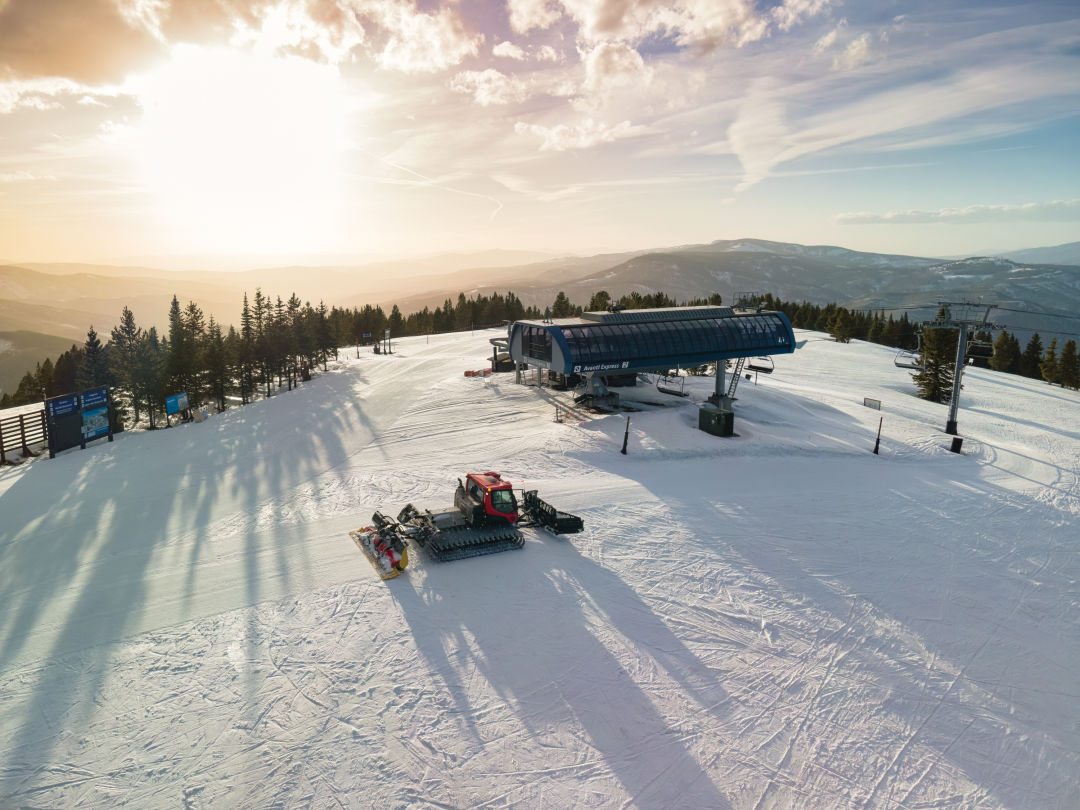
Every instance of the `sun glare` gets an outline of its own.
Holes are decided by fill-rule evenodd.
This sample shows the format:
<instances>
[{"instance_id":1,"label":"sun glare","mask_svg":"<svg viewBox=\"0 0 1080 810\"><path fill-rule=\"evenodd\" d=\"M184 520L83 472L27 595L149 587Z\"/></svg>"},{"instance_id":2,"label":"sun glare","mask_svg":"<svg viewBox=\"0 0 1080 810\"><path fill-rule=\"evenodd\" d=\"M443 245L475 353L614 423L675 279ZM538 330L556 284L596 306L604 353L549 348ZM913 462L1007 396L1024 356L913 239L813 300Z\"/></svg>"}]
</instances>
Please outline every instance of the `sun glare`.
<instances>
[{"instance_id":1,"label":"sun glare","mask_svg":"<svg viewBox=\"0 0 1080 810\"><path fill-rule=\"evenodd\" d=\"M342 161L346 110L335 69L298 58L274 58L232 49L208 49L188 46L175 48L169 64L146 81L141 156L146 182L157 199L160 213L187 251L260 252L270 251L306 252L319 250L336 229L341 200Z\"/></svg>"}]
</instances>

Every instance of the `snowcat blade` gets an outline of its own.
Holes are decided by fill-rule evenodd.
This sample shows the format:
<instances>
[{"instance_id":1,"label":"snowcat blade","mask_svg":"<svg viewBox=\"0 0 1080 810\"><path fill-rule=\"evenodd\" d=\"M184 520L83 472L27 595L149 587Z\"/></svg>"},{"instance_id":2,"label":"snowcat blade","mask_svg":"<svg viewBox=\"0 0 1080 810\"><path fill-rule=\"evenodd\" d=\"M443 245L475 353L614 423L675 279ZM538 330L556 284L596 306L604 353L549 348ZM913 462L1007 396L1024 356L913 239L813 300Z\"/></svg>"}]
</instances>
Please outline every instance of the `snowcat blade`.
<instances>
[{"instance_id":1,"label":"snowcat blade","mask_svg":"<svg viewBox=\"0 0 1080 810\"><path fill-rule=\"evenodd\" d=\"M531 524L543 527L555 534L571 534L583 531L583 520L578 516L560 511L539 497L536 490L523 492L523 510Z\"/></svg>"}]
</instances>

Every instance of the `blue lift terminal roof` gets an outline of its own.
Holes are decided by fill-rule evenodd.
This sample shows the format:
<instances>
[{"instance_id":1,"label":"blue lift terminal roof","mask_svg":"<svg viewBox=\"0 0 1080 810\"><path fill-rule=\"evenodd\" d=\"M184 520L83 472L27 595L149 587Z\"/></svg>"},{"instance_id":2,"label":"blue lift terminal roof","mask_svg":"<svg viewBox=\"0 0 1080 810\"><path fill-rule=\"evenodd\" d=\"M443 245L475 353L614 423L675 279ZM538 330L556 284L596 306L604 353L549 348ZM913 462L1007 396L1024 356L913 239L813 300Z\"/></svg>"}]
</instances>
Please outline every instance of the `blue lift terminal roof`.
<instances>
[{"instance_id":1,"label":"blue lift terminal roof","mask_svg":"<svg viewBox=\"0 0 1080 810\"><path fill-rule=\"evenodd\" d=\"M584 313L581 318L561 319L556 322L518 321L508 327L511 360L567 374L596 372L613 373L662 370L699 365L718 360L791 353L796 348L790 321L783 313L774 311L739 312L727 307L702 306L659 309Z\"/></svg>"}]
</instances>

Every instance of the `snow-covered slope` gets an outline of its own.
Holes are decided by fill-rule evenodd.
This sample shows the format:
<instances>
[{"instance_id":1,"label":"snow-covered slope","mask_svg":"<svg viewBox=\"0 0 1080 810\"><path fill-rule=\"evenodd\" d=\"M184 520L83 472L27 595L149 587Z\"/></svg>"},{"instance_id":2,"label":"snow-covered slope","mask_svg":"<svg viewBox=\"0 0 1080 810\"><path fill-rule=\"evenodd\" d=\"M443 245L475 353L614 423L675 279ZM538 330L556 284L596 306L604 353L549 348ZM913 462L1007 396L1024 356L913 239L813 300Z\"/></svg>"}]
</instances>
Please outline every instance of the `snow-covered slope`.
<instances>
[{"instance_id":1,"label":"snow-covered slope","mask_svg":"<svg viewBox=\"0 0 1080 810\"><path fill-rule=\"evenodd\" d=\"M718 439L696 430L696 408L713 381L693 378L691 402L637 388L627 455L620 455L624 414L552 421L555 392L514 385L511 375L465 379L463 369L482 367L490 334L403 339L392 356L352 355L296 392L164 432L134 434L0 472L0 806L377 807L1072 807L1080 791L1079 556L1080 397L1075 393L983 370L968 370L962 400L963 455L947 452L946 407L922 402L887 350L868 344L837 345L809 332L805 347L738 391L735 439ZM381 582L346 535L378 509L446 505L459 474L497 469L586 520L586 532L569 538L531 535L522 551L439 565L418 554L404 576ZM879 417L884 417L881 455L871 454ZM862 407L864 395L882 400L881 412Z\"/></svg>"}]
</instances>

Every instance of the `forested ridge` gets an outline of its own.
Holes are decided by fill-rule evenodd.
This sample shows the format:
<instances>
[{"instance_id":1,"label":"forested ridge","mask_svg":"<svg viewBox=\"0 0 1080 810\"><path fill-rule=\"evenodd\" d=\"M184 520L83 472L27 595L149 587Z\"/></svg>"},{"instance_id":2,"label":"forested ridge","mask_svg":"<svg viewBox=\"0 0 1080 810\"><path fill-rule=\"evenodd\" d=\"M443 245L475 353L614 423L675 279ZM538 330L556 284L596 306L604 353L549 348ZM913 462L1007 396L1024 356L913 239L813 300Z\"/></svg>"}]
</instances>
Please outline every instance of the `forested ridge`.
<instances>
[{"instance_id":1,"label":"forested ridge","mask_svg":"<svg viewBox=\"0 0 1080 810\"><path fill-rule=\"evenodd\" d=\"M238 328L207 319L195 301L183 306L175 295L171 302L167 335L139 327L134 313L125 306L119 323L104 342L91 325L84 345L75 344L55 359L45 358L23 376L16 392L0 397L0 408L21 405L100 385L112 386L119 428L143 421L155 428L164 416L166 396L187 391L192 406L214 405L220 411L295 385L344 347L372 344L389 331L391 338L467 330L549 315L557 319L618 306L634 310L680 305L662 292L642 295L636 292L614 299L605 291L596 292L585 307L573 304L561 290L545 311L525 306L513 292L446 299L442 307L403 314L395 304L388 315L380 306L341 308L301 301L294 293L286 300L270 297L257 288L253 297L243 296ZM828 332L841 344L857 339L906 350L920 349L930 373L913 374L922 396L939 401L947 400L954 362L956 333L939 330L925 333L920 347L919 327L906 316L851 310L837 305L787 302L766 294L760 306L785 312L794 327ZM1036 333L1022 351L1016 337L1003 330L996 336L980 332L974 339L993 343L993 357L976 362L999 371L1022 375L1073 388L1080 386L1075 340L1059 348L1055 339L1045 349ZM720 294L681 303L685 305L722 304Z\"/></svg>"}]
</instances>

